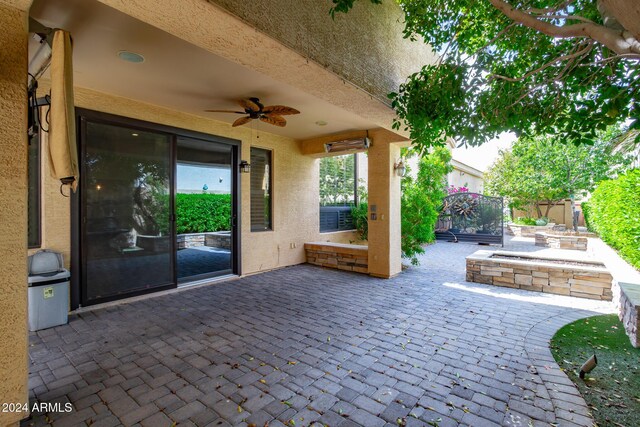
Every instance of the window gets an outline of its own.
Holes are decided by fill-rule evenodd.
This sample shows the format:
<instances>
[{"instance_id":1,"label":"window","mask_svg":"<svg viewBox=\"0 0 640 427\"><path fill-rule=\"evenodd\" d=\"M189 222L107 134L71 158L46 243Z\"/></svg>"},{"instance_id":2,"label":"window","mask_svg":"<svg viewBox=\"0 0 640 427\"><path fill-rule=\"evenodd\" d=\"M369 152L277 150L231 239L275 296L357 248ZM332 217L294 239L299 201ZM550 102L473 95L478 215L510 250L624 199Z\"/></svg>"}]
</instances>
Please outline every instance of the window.
<instances>
[{"instance_id":1,"label":"window","mask_svg":"<svg viewBox=\"0 0 640 427\"><path fill-rule=\"evenodd\" d=\"M251 190L250 195L251 227L251 231L263 231L272 230L272 152L268 150L252 147L250 156L251 172L250 176Z\"/></svg>"},{"instance_id":2,"label":"window","mask_svg":"<svg viewBox=\"0 0 640 427\"><path fill-rule=\"evenodd\" d=\"M351 208L357 204L357 154L351 154L342 156L328 157L320 159L320 231L325 232L345 230L353 230L354 226L351 214Z\"/></svg>"},{"instance_id":3,"label":"window","mask_svg":"<svg viewBox=\"0 0 640 427\"><path fill-rule=\"evenodd\" d=\"M28 155L28 248L37 248L41 246L41 232L40 228L41 208L40 185L40 139L38 134L29 138Z\"/></svg>"}]
</instances>

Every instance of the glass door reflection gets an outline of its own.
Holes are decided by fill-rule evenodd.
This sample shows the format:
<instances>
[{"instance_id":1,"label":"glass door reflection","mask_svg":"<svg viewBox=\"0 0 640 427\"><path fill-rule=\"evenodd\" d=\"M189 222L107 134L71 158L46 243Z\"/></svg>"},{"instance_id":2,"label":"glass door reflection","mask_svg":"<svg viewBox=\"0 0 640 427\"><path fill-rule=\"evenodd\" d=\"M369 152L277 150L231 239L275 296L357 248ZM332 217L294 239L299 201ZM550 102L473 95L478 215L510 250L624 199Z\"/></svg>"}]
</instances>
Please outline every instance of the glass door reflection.
<instances>
[{"instance_id":1,"label":"glass door reflection","mask_svg":"<svg viewBox=\"0 0 640 427\"><path fill-rule=\"evenodd\" d=\"M82 234L83 304L94 303L159 288L175 286L173 270L173 254L171 218L172 204L170 195L172 176L171 138L167 135L96 122L86 122L83 131L83 164L81 201L82 217Z\"/></svg>"}]
</instances>

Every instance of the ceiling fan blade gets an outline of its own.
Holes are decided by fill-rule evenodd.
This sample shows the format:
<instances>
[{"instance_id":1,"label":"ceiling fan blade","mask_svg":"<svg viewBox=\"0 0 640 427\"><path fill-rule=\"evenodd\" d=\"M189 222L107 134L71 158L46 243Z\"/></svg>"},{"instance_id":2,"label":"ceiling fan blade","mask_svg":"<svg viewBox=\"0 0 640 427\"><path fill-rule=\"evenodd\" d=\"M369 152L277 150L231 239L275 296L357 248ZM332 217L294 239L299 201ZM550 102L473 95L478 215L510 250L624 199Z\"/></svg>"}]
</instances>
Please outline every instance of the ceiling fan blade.
<instances>
[{"instance_id":1,"label":"ceiling fan blade","mask_svg":"<svg viewBox=\"0 0 640 427\"><path fill-rule=\"evenodd\" d=\"M300 114L300 111L297 110L293 108L282 105L271 105L273 106L268 106L264 107L263 112L266 114L271 114L273 113L279 115L291 115Z\"/></svg>"},{"instance_id":2,"label":"ceiling fan blade","mask_svg":"<svg viewBox=\"0 0 640 427\"><path fill-rule=\"evenodd\" d=\"M242 99L238 101L239 105L246 110L257 112L260 111L261 107L257 103L250 99Z\"/></svg>"},{"instance_id":3,"label":"ceiling fan blade","mask_svg":"<svg viewBox=\"0 0 640 427\"><path fill-rule=\"evenodd\" d=\"M277 126L281 127L285 127L287 122L286 121L283 117L276 115L264 115L260 117L261 121Z\"/></svg>"},{"instance_id":4,"label":"ceiling fan blade","mask_svg":"<svg viewBox=\"0 0 640 427\"><path fill-rule=\"evenodd\" d=\"M243 111L228 110L214 109L209 109L207 110L203 110L206 112L211 112L226 113L245 114L247 113Z\"/></svg>"},{"instance_id":5,"label":"ceiling fan blade","mask_svg":"<svg viewBox=\"0 0 640 427\"><path fill-rule=\"evenodd\" d=\"M253 120L252 118L247 116L248 117L242 117L234 121L234 122L231 127L235 127L243 125L250 122L252 120Z\"/></svg>"}]
</instances>

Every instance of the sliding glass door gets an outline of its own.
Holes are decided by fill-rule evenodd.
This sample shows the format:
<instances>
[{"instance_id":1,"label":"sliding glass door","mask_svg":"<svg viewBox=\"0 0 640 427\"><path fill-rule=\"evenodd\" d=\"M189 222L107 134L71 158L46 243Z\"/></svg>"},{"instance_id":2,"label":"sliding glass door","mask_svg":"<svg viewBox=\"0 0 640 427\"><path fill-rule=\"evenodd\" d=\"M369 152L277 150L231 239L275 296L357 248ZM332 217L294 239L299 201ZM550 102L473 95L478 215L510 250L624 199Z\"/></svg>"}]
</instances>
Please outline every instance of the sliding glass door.
<instances>
[{"instance_id":1,"label":"sliding glass door","mask_svg":"<svg viewBox=\"0 0 640 427\"><path fill-rule=\"evenodd\" d=\"M83 303L112 299L121 296L157 288L169 287L174 285L172 227L171 217L172 207L171 186L173 169L172 160L171 137L165 134L133 129L116 125L94 122L86 122L83 129L81 204L82 211Z\"/></svg>"},{"instance_id":2,"label":"sliding glass door","mask_svg":"<svg viewBox=\"0 0 640 427\"><path fill-rule=\"evenodd\" d=\"M190 138L178 138L177 145L176 204L176 221L177 277L179 282L232 273L232 228L234 224L234 214L232 192L232 146Z\"/></svg>"},{"instance_id":3,"label":"sliding glass door","mask_svg":"<svg viewBox=\"0 0 640 427\"><path fill-rule=\"evenodd\" d=\"M237 224L239 192L238 161L239 142L109 115L82 110L80 116L80 147L81 179L79 195L73 198L74 212L72 246L73 257L72 308L174 287L179 284L221 275L239 273L238 229Z\"/></svg>"}]
</instances>

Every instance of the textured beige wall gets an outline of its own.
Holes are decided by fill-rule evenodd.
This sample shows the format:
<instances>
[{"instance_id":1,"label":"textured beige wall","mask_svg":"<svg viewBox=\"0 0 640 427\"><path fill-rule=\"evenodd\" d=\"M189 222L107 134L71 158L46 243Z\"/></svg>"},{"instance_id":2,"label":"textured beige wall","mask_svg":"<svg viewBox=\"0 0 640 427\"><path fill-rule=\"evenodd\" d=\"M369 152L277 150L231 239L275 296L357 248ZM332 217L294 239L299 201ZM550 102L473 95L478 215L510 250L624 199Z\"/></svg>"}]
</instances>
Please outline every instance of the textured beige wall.
<instances>
[{"instance_id":1,"label":"textured beige wall","mask_svg":"<svg viewBox=\"0 0 640 427\"><path fill-rule=\"evenodd\" d=\"M368 160L369 222L368 237L369 257L368 262L370 274L374 276L388 278L401 272L401 228L400 213L401 178L394 173L394 164L400 157L400 145L383 142L374 136L373 143L368 152ZM371 220L372 206L376 206L376 220Z\"/></svg>"},{"instance_id":2,"label":"textured beige wall","mask_svg":"<svg viewBox=\"0 0 640 427\"><path fill-rule=\"evenodd\" d=\"M205 50L291 86L357 115L379 126L390 130L396 114L385 103L353 85L346 83L345 79L315 61L311 61L301 54L278 41L259 32L252 26L224 9L205 0L139 0L133 1L111 0L99 0L100 2L169 33ZM422 55L421 50L426 48L417 42L411 45L407 43L403 49L411 58L420 57L421 62L432 60L432 55ZM317 18L325 19L330 2L323 1L325 6ZM288 3L288 8L302 10L297 1ZM365 50L374 50L371 44L361 44L359 48ZM372 10L379 17L383 16L382 9ZM406 75L400 74L393 79L404 79ZM365 78L374 78L365 74L363 69L361 76ZM395 58L403 64L408 60ZM330 42L346 43L343 39ZM362 28L363 34L371 30Z\"/></svg>"},{"instance_id":3,"label":"textured beige wall","mask_svg":"<svg viewBox=\"0 0 640 427\"><path fill-rule=\"evenodd\" d=\"M61 252L63 255L66 268L70 268L70 244L69 240L70 232L70 198L62 195L60 191L60 181L52 177L50 163L48 157L48 134L45 132L41 132L41 226L41 247L28 250L30 254L37 252L40 248L44 248ZM65 187L63 191L67 196L69 193L69 188Z\"/></svg>"},{"instance_id":4,"label":"textured beige wall","mask_svg":"<svg viewBox=\"0 0 640 427\"><path fill-rule=\"evenodd\" d=\"M75 102L77 107L85 108L185 129L242 140L241 159L250 160L250 145L273 150L274 181L273 196L273 231L250 232L250 186L249 175L241 173L241 209L242 273L246 274L305 262L303 243L313 241L327 241L345 243L357 240L354 232L319 233L319 160L301 154L299 144L294 140L264 132L256 134L248 127L232 128L229 124L178 112L128 99L105 94L81 88L75 88ZM47 244L55 245L55 249L66 254L70 252L69 200L60 196L57 182L48 176L48 172L44 176L46 191L43 195L46 211L55 213L54 218L45 220L43 231ZM42 90L47 90L48 84L44 80L40 85Z\"/></svg>"},{"instance_id":5,"label":"textured beige wall","mask_svg":"<svg viewBox=\"0 0 640 427\"><path fill-rule=\"evenodd\" d=\"M28 398L27 380L28 376L27 287L27 134L27 109L26 86L27 58L27 14L23 11L0 4L0 90L0 237L0 337L0 403L26 403ZM0 425L11 425L28 414L0 412Z\"/></svg>"},{"instance_id":6,"label":"textured beige wall","mask_svg":"<svg viewBox=\"0 0 640 427\"><path fill-rule=\"evenodd\" d=\"M548 216L550 221L559 224L565 224L568 228L572 228L571 204L569 200L565 200L564 202L552 207ZM514 209L512 214L514 219L521 217L530 217L537 218L537 213L535 207L532 206L524 210ZM544 215L546 211L546 206L544 203L541 207L542 213Z\"/></svg>"},{"instance_id":7,"label":"textured beige wall","mask_svg":"<svg viewBox=\"0 0 640 427\"><path fill-rule=\"evenodd\" d=\"M258 1L234 0L208 0L212 3L219 5L261 31L294 50L304 57L314 61L353 83L384 102L389 102L385 95L396 89L410 74L417 71L434 57L431 50L423 41L413 42L403 38L403 14L399 6L393 1L384 1L379 6L366 1L357 1L348 14L337 14L333 20L328 14L333 2L326 0L280 0Z\"/></svg>"},{"instance_id":8,"label":"textured beige wall","mask_svg":"<svg viewBox=\"0 0 640 427\"><path fill-rule=\"evenodd\" d=\"M454 169L448 176L448 185L451 186L452 185L456 187L464 186L468 187L470 192L482 193L483 187L483 179L465 172L458 169Z\"/></svg>"}]
</instances>

